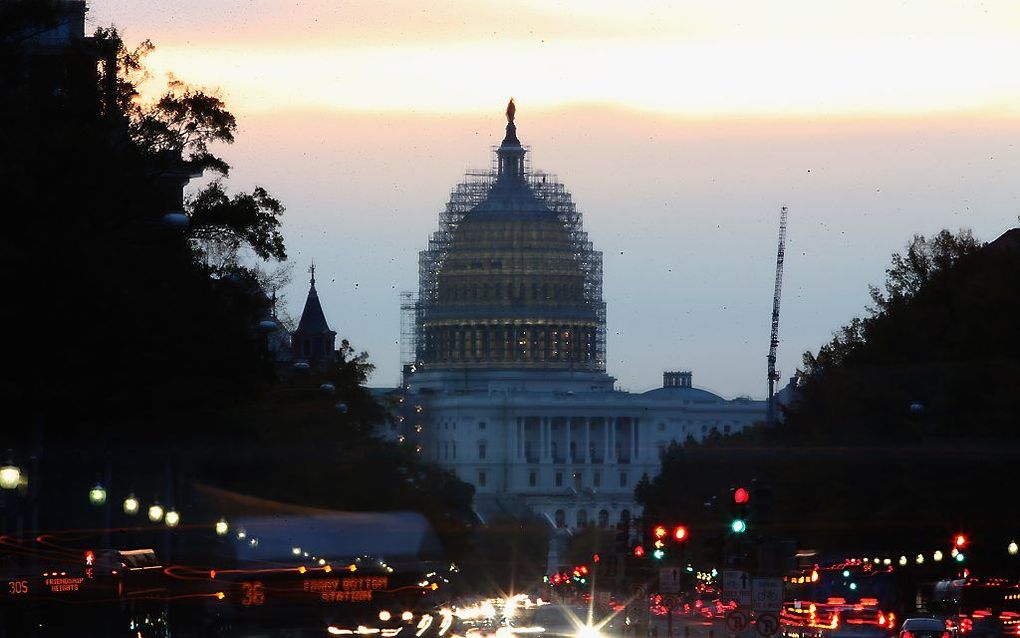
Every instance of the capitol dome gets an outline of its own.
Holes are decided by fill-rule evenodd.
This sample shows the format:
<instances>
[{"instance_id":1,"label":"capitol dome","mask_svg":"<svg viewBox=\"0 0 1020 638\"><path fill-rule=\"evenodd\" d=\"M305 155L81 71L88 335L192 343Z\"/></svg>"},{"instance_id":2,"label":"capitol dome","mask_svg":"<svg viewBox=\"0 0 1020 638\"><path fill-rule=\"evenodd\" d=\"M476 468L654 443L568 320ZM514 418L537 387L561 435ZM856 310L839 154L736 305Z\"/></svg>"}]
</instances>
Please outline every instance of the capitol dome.
<instances>
[{"instance_id":1,"label":"capitol dome","mask_svg":"<svg viewBox=\"0 0 1020 638\"><path fill-rule=\"evenodd\" d=\"M420 287L416 308L415 363L425 370L476 369L525 369L597 371L605 370L605 305L602 299L601 253L592 249L568 191L549 174L530 172L526 148L517 140L513 101L508 105L506 135L496 152L492 170L472 173L454 191L427 250L420 254Z\"/></svg>"}]
</instances>

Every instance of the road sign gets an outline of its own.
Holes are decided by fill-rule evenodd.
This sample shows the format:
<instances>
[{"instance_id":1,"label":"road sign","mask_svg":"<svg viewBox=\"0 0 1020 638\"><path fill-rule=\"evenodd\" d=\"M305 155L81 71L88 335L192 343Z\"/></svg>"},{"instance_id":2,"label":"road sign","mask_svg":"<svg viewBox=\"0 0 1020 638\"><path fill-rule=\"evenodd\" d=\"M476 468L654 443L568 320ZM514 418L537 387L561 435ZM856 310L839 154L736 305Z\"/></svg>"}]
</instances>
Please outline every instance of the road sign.
<instances>
[{"instance_id":1,"label":"road sign","mask_svg":"<svg viewBox=\"0 0 1020 638\"><path fill-rule=\"evenodd\" d=\"M783 582L781 578L752 578L752 588L751 602L753 609L757 612L774 612L782 610L783 598Z\"/></svg>"},{"instance_id":2,"label":"road sign","mask_svg":"<svg viewBox=\"0 0 1020 638\"><path fill-rule=\"evenodd\" d=\"M739 609L730 610L726 615L725 620L727 627L731 632L740 633L746 629L749 623L749 617L746 611Z\"/></svg>"},{"instance_id":3,"label":"road sign","mask_svg":"<svg viewBox=\"0 0 1020 638\"><path fill-rule=\"evenodd\" d=\"M766 612L758 615L755 624L755 629L758 634L764 638L769 638L778 632L780 625L779 618L773 613Z\"/></svg>"},{"instance_id":4,"label":"road sign","mask_svg":"<svg viewBox=\"0 0 1020 638\"><path fill-rule=\"evenodd\" d=\"M728 600L733 600L740 606L750 606L752 595L752 579L745 571L727 570L722 572L722 581L723 593Z\"/></svg>"},{"instance_id":5,"label":"road sign","mask_svg":"<svg viewBox=\"0 0 1020 638\"><path fill-rule=\"evenodd\" d=\"M674 594L680 592L681 570L675 567L659 568L659 593L669 593Z\"/></svg>"}]
</instances>

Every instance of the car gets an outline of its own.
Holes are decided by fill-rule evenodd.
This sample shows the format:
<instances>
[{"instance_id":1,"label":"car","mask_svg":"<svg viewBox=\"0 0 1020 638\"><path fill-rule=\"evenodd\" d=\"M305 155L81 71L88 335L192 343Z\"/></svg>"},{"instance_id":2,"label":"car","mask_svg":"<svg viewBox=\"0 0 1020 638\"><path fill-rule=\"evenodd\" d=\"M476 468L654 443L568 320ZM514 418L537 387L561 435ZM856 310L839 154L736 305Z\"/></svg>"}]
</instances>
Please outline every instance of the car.
<instances>
[{"instance_id":1,"label":"car","mask_svg":"<svg viewBox=\"0 0 1020 638\"><path fill-rule=\"evenodd\" d=\"M909 618L904 620L899 633L899 638L950 638L950 633L947 628L945 621L935 618Z\"/></svg>"}]
</instances>

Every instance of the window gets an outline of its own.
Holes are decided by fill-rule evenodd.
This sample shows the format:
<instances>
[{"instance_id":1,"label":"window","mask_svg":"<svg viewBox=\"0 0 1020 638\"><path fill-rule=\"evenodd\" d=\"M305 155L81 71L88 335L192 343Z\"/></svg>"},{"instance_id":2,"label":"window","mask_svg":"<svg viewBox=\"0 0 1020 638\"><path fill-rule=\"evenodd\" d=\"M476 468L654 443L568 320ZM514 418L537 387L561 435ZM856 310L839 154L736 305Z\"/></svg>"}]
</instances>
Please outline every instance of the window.
<instances>
[{"instance_id":1,"label":"window","mask_svg":"<svg viewBox=\"0 0 1020 638\"><path fill-rule=\"evenodd\" d=\"M486 457L487 443L481 442L478 446L478 459L485 459Z\"/></svg>"},{"instance_id":2,"label":"window","mask_svg":"<svg viewBox=\"0 0 1020 638\"><path fill-rule=\"evenodd\" d=\"M481 487L485 487L487 483L487 473L484 471L480 471L478 474L478 485Z\"/></svg>"},{"instance_id":3,"label":"window","mask_svg":"<svg viewBox=\"0 0 1020 638\"><path fill-rule=\"evenodd\" d=\"M455 441L451 443L451 450L452 459L456 461L456 443Z\"/></svg>"},{"instance_id":4,"label":"window","mask_svg":"<svg viewBox=\"0 0 1020 638\"><path fill-rule=\"evenodd\" d=\"M580 472L575 472L573 475L573 482L575 491L579 491L582 489L583 481L583 474Z\"/></svg>"},{"instance_id":5,"label":"window","mask_svg":"<svg viewBox=\"0 0 1020 638\"><path fill-rule=\"evenodd\" d=\"M659 432L664 432L665 430L666 424L663 422L659 422L657 427Z\"/></svg>"},{"instance_id":6,"label":"window","mask_svg":"<svg viewBox=\"0 0 1020 638\"><path fill-rule=\"evenodd\" d=\"M478 424L478 429L481 430L485 430L486 428L486 422L484 421L479 421Z\"/></svg>"},{"instance_id":7,"label":"window","mask_svg":"<svg viewBox=\"0 0 1020 638\"><path fill-rule=\"evenodd\" d=\"M555 523L558 528L562 528L566 526L566 522L565 511L561 509L555 511Z\"/></svg>"},{"instance_id":8,"label":"window","mask_svg":"<svg viewBox=\"0 0 1020 638\"><path fill-rule=\"evenodd\" d=\"M599 511L598 518L598 526L601 528L607 528L609 524L609 513L607 509L603 509Z\"/></svg>"},{"instance_id":9,"label":"window","mask_svg":"<svg viewBox=\"0 0 1020 638\"><path fill-rule=\"evenodd\" d=\"M537 485L537 474L535 471L531 471L530 473L529 471L529 486L534 487Z\"/></svg>"},{"instance_id":10,"label":"window","mask_svg":"<svg viewBox=\"0 0 1020 638\"><path fill-rule=\"evenodd\" d=\"M562 487L563 485L563 473L561 472L556 472L555 475L555 486L558 487Z\"/></svg>"},{"instance_id":11,"label":"window","mask_svg":"<svg viewBox=\"0 0 1020 638\"><path fill-rule=\"evenodd\" d=\"M723 430L724 434L728 434L727 435L731 433L731 426L728 424L724 426Z\"/></svg>"},{"instance_id":12,"label":"window","mask_svg":"<svg viewBox=\"0 0 1020 638\"><path fill-rule=\"evenodd\" d=\"M593 486L596 487L600 487L601 485L601 472L594 472L593 475Z\"/></svg>"},{"instance_id":13,"label":"window","mask_svg":"<svg viewBox=\"0 0 1020 638\"><path fill-rule=\"evenodd\" d=\"M577 526L580 527L586 526L588 523L588 517L586 509L579 509L576 515Z\"/></svg>"},{"instance_id":14,"label":"window","mask_svg":"<svg viewBox=\"0 0 1020 638\"><path fill-rule=\"evenodd\" d=\"M626 472L621 472L619 475L619 487L627 487L628 481L628 477Z\"/></svg>"}]
</instances>

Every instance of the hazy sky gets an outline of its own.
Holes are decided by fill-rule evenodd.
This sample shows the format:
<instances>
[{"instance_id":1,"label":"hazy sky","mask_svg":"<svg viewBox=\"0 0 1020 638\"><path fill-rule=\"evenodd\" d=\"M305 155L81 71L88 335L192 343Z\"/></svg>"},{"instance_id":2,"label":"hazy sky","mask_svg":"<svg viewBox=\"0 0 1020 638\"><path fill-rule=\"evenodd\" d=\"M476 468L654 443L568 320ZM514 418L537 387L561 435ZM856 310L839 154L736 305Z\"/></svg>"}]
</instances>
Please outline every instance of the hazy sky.
<instances>
[{"instance_id":1,"label":"hazy sky","mask_svg":"<svg viewBox=\"0 0 1020 638\"><path fill-rule=\"evenodd\" d=\"M1020 75L1020 3L922 0L640 2L460 1L436 3L388 0L231 0L142 3L132 0L92 0L91 26L115 23L130 43L150 37L158 48L149 60L157 82L168 70L187 82L219 89L240 120L238 142L224 150L237 190L263 184L286 203L285 234L296 272L286 302L295 315L304 301L307 263L315 258L322 302L332 327L371 354L378 368L373 385L395 383L398 375L399 291L417 287L417 259L451 190L466 168L488 166L490 146L501 140L505 99L517 98L519 137L532 147L533 166L558 174L573 194L594 244L605 253L609 370L626 389L643 390L660 384L662 369L693 368L695 384L728 395L763 396L779 205L791 207L779 364L784 375L867 303L867 285L881 282L890 252L901 249L912 234L967 227L987 241L1017 223L1020 212Z\"/></svg>"}]
</instances>

